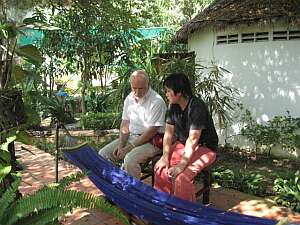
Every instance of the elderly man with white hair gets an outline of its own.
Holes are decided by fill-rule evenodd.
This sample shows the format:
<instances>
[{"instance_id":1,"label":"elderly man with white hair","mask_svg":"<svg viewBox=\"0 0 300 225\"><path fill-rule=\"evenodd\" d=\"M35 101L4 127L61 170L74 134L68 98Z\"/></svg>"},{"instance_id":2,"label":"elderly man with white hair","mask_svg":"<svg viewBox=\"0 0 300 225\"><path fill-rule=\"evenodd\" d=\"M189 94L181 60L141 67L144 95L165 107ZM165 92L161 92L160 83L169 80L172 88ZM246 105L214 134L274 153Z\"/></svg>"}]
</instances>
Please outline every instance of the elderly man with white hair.
<instances>
[{"instance_id":1,"label":"elderly man with white hair","mask_svg":"<svg viewBox=\"0 0 300 225\"><path fill-rule=\"evenodd\" d=\"M155 146L151 140L157 135L164 133L166 105L162 97L149 86L149 78L145 71L141 70L137 70L132 73L130 77L131 93L126 97L123 108L122 119L120 127L119 138L102 148L99 152L101 156L113 162L123 160L123 165L122 167L128 174L140 179L141 173L141 169L140 164L145 162L150 158L162 151L159 147Z\"/></svg>"}]
</instances>

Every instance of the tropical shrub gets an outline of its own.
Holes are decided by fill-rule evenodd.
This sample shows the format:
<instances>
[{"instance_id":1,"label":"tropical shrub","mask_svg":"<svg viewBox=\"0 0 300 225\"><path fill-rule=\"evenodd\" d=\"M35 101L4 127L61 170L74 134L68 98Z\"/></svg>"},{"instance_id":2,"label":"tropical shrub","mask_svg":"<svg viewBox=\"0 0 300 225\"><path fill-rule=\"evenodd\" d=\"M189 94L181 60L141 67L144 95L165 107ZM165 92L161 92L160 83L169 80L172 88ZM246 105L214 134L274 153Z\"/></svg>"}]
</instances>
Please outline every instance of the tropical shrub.
<instances>
[{"instance_id":1,"label":"tropical shrub","mask_svg":"<svg viewBox=\"0 0 300 225\"><path fill-rule=\"evenodd\" d=\"M231 114L237 105L236 99L240 92L235 88L225 84L223 79L226 75L231 73L229 71L213 62L212 61L211 65L206 66L198 64L196 65L195 80L195 89L196 95L200 96L207 104L210 112L217 117L219 126L221 128L225 128L228 123L232 121L232 117Z\"/></svg>"},{"instance_id":2,"label":"tropical shrub","mask_svg":"<svg viewBox=\"0 0 300 225\"><path fill-rule=\"evenodd\" d=\"M260 124L254 120L252 115L250 111L246 109L242 117L242 121L245 125L241 130L241 134L250 140L254 142L256 152L263 146L267 147L269 151L269 156L272 147L279 144L288 151L292 151L300 147L300 133L299 135L300 127L300 118L292 118L287 111L287 115L281 116L276 116L271 120L270 120L264 124Z\"/></svg>"},{"instance_id":3,"label":"tropical shrub","mask_svg":"<svg viewBox=\"0 0 300 225\"><path fill-rule=\"evenodd\" d=\"M93 88L91 87L85 99L88 113L89 112L107 112L112 110L112 106L110 102L110 93L108 92L106 93L94 87Z\"/></svg>"},{"instance_id":4,"label":"tropical shrub","mask_svg":"<svg viewBox=\"0 0 300 225\"><path fill-rule=\"evenodd\" d=\"M300 212L300 174L298 170L291 178L287 179L281 178L277 178L274 182L273 190L277 193L277 196L275 197L275 201L280 204L288 207L296 211L296 212Z\"/></svg>"},{"instance_id":5,"label":"tropical shrub","mask_svg":"<svg viewBox=\"0 0 300 225\"><path fill-rule=\"evenodd\" d=\"M118 113L106 113L100 112L102 113L88 113L85 115L81 116L80 122L82 127L85 129L103 130L110 129L118 129L120 125L121 119L121 115Z\"/></svg>"},{"instance_id":6,"label":"tropical shrub","mask_svg":"<svg viewBox=\"0 0 300 225\"><path fill-rule=\"evenodd\" d=\"M55 96L53 95L48 97L42 96L38 97L40 102L42 106L41 107L44 113L48 114L49 117L50 115L52 119L52 123L56 123L57 122L66 124L75 122L74 116L71 110L70 111L70 106L67 98L63 101L61 101Z\"/></svg>"},{"instance_id":7,"label":"tropical shrub","mask_svg":"<svg viewBox=\"0 0 300 225\"><path fill-rule=\"evenodd\" d=\"M55 143L54 143L52 139L52 141L48 141L46 137L40 137L36 138L32 138L33 140L32 139L32 144L39 149L40 149L48 153L53 154L54 154L56 149L55 148Z\"/></svg>"},{"instance_id":8,"label":"tropical shrub","mask_svg":"<svg viewBox=\"0 0 300 225\"><path fill-rule=\"evenodd\" d=\"M251 194L254 194L260 196L264 196L266 193L266 184L264 176L260 174L253 174L241 169L234 171L230 169L226 169L222 167L218 167L213 171L213 175L214 179L216 182L224 187L236 189L236 190Z\"/></svg>"}]
</instances>

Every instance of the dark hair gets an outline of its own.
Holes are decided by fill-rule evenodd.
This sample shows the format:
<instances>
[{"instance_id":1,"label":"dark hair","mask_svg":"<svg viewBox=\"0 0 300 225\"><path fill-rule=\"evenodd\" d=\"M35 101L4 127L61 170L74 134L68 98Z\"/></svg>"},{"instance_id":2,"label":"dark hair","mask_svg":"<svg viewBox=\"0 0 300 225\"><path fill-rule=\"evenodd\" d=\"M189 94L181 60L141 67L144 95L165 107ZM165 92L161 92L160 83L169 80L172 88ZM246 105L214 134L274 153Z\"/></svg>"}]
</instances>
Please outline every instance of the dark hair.
<instances>
[{"instance_id":1,"label":"dark hair","mask_svg":"<svg viewBox=\"0 0 300 225\"><path fill-rule=\"evenodd\" d=\"M164 86L173 90L174 94L180 93L185 97L190 97L193 95L189 79L188 78L184 73L172 73L164 80L163 85Z\"/></svg>"}]
</instances>

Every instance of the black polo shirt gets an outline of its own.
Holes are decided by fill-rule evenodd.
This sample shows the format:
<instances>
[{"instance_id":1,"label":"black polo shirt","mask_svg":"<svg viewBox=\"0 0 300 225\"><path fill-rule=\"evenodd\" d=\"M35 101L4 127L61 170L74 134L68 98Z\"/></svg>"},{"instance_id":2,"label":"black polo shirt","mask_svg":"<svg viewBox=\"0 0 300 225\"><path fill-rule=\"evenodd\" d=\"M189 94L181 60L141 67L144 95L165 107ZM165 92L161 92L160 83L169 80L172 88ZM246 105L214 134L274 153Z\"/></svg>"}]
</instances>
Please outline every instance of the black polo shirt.
<instances>
[{"instance_id":1,"label":"black polo shirt","mask_svg":"<svg viewBox=\"0 0 300 225\"><path fill-rule=\"evenodd\" d=\"M185 109L183 111L178 104L171 104L168 110L167 114L167 118L166 122L171 125L175 125L175 136L176 140L184 144L185 144L187 139L189 135L189 130L202 130L201 135L199 140L199 144L206 146L212 150L216 150L218 145L218 137L214 125L213 120L210 114L206 105L202 99L194 97L191 97Z\"/></svg>"}]
</instances>

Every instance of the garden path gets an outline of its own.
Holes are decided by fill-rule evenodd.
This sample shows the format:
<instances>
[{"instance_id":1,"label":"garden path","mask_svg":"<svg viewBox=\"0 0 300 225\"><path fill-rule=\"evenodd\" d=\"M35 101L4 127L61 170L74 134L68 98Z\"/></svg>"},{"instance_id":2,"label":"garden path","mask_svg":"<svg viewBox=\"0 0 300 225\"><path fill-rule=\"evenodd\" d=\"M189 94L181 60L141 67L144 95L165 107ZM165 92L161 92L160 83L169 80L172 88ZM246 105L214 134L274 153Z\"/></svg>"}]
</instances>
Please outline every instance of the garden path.
<instances>
[{"instance_id":1,"label":"garden path","mask_svg":"<svg viewBox=\"0 0 300 225\"><path fill-rule=\"evenodd\" d=\"M240 213L279 220L287 216L291 222L300 224L300 214L293 213L286 208L273 205L270 201L233 190L219 187L213 187L211 194L211 206L221 209L234 211ZM44 185L55 181L55 172L54 168L55 164L55 160L53 156L40 150L33 146L25 145L21 143L16 143L16 153L23 167L22 176L22 183L19 189L21 193L25 195L30 194L42 187ZM118 220L107 214L98 211L83 209L76 209L73 213L66 216L61 222L65 225L123 225ZM99 196L103 195L91 182L88 178L84 178L80 182L73 184L70 188L75 190L79 190L95 194ZM79 170L72 165L64 161L60 161L59 166L59 179ZM24 149L28 149L33 153L30 153Z\"/></svg>"}]
</instances>

